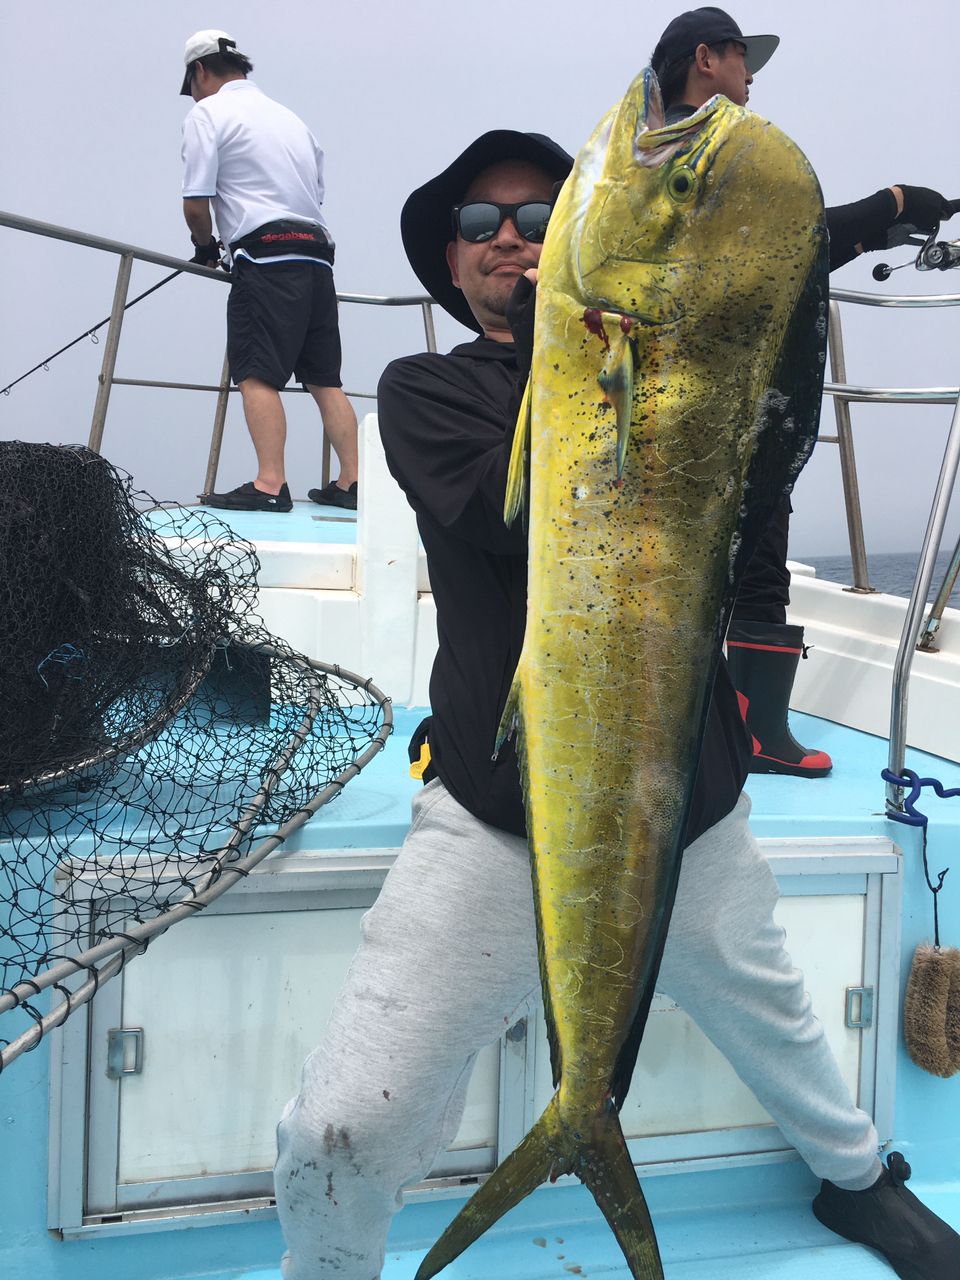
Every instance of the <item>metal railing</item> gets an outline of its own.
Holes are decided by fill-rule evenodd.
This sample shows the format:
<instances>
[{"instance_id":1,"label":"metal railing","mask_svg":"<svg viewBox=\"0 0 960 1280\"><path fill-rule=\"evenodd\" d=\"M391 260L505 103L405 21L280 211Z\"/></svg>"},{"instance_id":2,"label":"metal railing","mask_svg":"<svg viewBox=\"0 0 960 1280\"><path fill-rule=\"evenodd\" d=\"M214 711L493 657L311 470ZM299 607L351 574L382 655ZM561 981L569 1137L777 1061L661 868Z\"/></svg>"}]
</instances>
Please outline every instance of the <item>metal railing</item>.
<instances>
[{"instance_id":1,"label":"metal railing","mask_svg":"<svg viewBox=\"0 0 960 1280\"><path fill-rule=\"evenodd\" d=\"M229 395L237 390L230 386L229 366L225 356L218 384L204 384L116 377L115 370L124 313L126 308L133 260L171 268L175 271L227 284L231 281L226 273L122 242L0 211L0 226L55 239L114 254L120 258L88 442L90 450L100 453L112 387L119 385L213 392L217 397L203 489L204 493L212 491L216 483ZM349 293L337 293L339 303L386 307L419 307L422 314L427 350L437 350L432 308L435 304L427 295L384 296ZM329 481L329 442L324 434L321 485ZM374 400L376 393L347 391L347 395ZM303 393L303 387L284 388L286 393Z\"/></svg>"},{"instance_id":2,"label":"metal railing","mask_svg":"<svg viewBox=\"0 0 960 1280\"><path fill-rule=\"evenodd\" d=\"M849 408L850 402L954 404L954 410L893 671L889 740L888 769L901 778L905 761L909 681L915 651L921 647L929 651L960 568L960 541L925 624L923 617L950 502L960 467L960 387L898 388L870 388L847 384L839 302L890 308L928 308L960 305L960 294L913 296L883 296L844 290L832 290L830 308L831 375L836 381L825 384L825 392L834 398L838 436L819 439L839 446L855 591L872 592L867 564ZM887 809L903 810L903 788L887 782Z\"/></svg>"},{"instance_id":3,"label":"metal railing","mask_svg":"<svg viewBox=\"0 0 960 1280\"><path fill-rule=\"evenodd\" d=\"M923 615L950 500L960 466L960 387L874 388L847 383L839 302L886 308L928 308L960 305L960 294L916 296L871 294L840 289L831 291L830 320L831 376L823 391L834 399L838 435L818 437L823 442L838 443L855 591L871 593L849 406L852 402L954 404L954 412L895 665L891 704L889 769L901 777L905 753L908 683L914 653L919 645L929 649L960 567L960 542L924 628ZM221 449L230 385L229 368L225 358L218 384L201 384L116 377L115 366L134 259L226 284L230 279L224 273L125 243L0 211L0 225L114 254L120 258L88 447L100 451L111 389L119 385L215 392L217 399L203 491L208 493L214 487ZM431 298L424 296L383 296L346 293L336 295L341 303L390 307L417 306L421 309L428 351L437 350ZM903 790L888 783L887 806L902 809ZM324 439L322 484L329 480L329 443ZM375 398L372 393L347 392L360 398Z\"/></svg>"}]
</instances>

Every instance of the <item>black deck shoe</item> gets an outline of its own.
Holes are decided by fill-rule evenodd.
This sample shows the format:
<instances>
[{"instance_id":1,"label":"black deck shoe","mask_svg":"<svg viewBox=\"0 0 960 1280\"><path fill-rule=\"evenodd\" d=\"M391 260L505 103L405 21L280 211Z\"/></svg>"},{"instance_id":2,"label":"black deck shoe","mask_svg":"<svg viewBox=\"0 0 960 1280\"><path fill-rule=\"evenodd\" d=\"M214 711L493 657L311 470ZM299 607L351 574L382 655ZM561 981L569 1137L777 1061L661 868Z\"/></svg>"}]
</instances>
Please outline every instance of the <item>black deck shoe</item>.
<instances>
[{"instance_id":1,"label":"black deck shoe","mask_svg":"<svg viewBox=\"0 0 960 1280\"><path fill-rule=\"evenodd\" d=\"M358 486L357 482L352 483L347 490L340 488L334 480L323 488L313 488L308 491L308 498L315 503L322 505L330 505L352 510L357 510L357 500Z\"/></svg>"},{"instance_id":2,"label":"black deck shoe","mask_svg":"<svg viewBox=\"0 0 960 1280\"><path fill-rule=\"evenodd\" d=\"M283 485L278 495L272 495L256 488L253 482L248 482L231 491L224 493L211 493L200 496L201 504L214 508L237 511L277 512L285 513L291 511L293 506L287 484Z\"/></svg>"},{"instance_id":3,"label":"black deck shoe","mask_svg":"<svg viewBox=\"0 0 960 1280\"><path fill-rule=\"evenodd\" d=\"M903 1185L910 1176L910 1167L900 1153L892 1152L887 1166L872 1186L860 1192L844 1191L825 1179L813 1203L813 1212L821 1223L844 1238L873 1248L885 1257L901 1280L956 1280L960 1275L960 1235L924 1205Z\"/></svg>"}]
</instances>

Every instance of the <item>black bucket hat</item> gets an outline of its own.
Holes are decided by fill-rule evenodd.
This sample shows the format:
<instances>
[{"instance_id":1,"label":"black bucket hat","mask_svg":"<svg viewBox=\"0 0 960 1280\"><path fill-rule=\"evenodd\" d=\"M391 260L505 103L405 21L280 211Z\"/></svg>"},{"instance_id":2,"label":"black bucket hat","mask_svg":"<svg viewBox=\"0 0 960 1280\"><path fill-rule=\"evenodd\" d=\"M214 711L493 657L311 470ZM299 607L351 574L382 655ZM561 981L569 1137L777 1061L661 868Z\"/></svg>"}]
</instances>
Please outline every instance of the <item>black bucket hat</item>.
<instances>
[{"instance_id":1,"label":"black bucket hat","mask_svg":"<svg viewBox=\"0 0 960 1280\"><path fill-rule=\"evenodd\" d=\"M756 73L765 65L779 45L780 36L770 35L744 36L735 20L722 9L714 7L703 7L680 14L672 20L663 32L651 58L652 67L659 80L665 71L680 60L693 54L700 44L718 45L728 40L738 41L745 46L745 63L750 73Z\"/></svg>"},{"instance_id":2,"label":"black bucket hat","mask_svg":"<svg viewBox=\"0 0 960 1280\"><path fill-rule=\"evenodd\" d=\"M405 202L401 214L401 236L410 265L427 292L451 315L465 326L479 333L483 329L473 315L462 292L452 282L445 254L447 245L453 238L452 208L460 201L473 179L490 165L511 160L525 161L538 166L556 180L565 179L573 165L573 158L546 135L508 130L493 130L476 139L441 173L414 191Z\"/></svg>"}]
</instances>

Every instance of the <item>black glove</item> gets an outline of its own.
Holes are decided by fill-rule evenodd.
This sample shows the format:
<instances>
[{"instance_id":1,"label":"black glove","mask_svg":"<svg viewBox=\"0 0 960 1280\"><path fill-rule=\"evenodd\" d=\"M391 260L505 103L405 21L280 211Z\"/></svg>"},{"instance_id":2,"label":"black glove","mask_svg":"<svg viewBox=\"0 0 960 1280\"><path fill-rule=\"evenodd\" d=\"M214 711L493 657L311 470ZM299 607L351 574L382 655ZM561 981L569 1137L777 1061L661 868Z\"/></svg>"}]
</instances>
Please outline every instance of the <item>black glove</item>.
<instances>
[{"instance_id":1,"label":"black glove","mask_svg":"<svg viewBox=\"0 0 960 1280\"><path fill-rule=\"evenodd\" d=\"M861 243L864 251L887 250L895 248L911 243L911 237L921 234L918 227L914 223L897 221L886 229L864 237Z\"/></svg>"},{"instance_id":2,"label":"black glove","mask_svg":"<svg viewBox=\"0 0 960 1280\"><path fill-rule=\"evenodd\" d=\"M536 286L524 275L520 275L517 280L513 291L507 303L506 317L516 345L517 364L521 383L525 383L529 375L532 361L536 303Z\"/></svg>"},{"instance_id":3,"label":"black glove","mask_svg":"<svg viewBox=\"0 0 960 1280\"><path fill-rule=\"evenodd\" d=\"M202 245L193 240L195 251L189 261L195 264L215 267L219 265L220 257L220 247L218 242L215 238L211 237L208 243Z\"/></svg>"},{"instance_id":4,"label":"black glove","mask_svg":"<svg viewBox=\"0 0 960 1280\"><path fill-rule=\"evenodd\" d=\"M954 213L953 204L933 189L898 184L903 196L903 208L892 223L881 229L864 236L861 242L864 251L887 250L908 244L913 236L919 235L926 236L942 221L950 218Z\"/></svg>"},{"instance_id":5,"label":"black glove","mask_svg":"<svg viewBox=\"0 0 960 1280\"><path fill-rule=\"evenodd\" d=\"M898 224L911 224L920 231L929 234L942 221L949 219L954 212L951 203L938 192L928 188L898 184L903 196L903 209L896 220Z\"/></svg>"}]
</instances>

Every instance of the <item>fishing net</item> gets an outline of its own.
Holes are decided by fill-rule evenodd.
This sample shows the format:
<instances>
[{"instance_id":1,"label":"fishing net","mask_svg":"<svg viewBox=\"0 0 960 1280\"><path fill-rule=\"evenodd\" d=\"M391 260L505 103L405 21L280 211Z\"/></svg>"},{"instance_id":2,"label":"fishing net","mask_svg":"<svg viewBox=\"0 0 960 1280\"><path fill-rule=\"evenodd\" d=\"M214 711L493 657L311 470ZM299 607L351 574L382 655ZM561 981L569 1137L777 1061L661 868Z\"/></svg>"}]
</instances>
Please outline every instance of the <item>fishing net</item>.
<instances>
[{"instance_id":1,"label":"fishing net","mask_svg":"<svg viewBox=\"0 0 960 1280\"><path fill-rule=\"evenodd\" d=\"M253 612L258 564L254 549L208 511L156 508L104 459L82 448L0 442L0 781L0 1069L58 1025L155 936L216 898L332 798L384 744L392 723L388 700L367 680L302 656L268 633Z\"/></svg>"}]
</instances>

